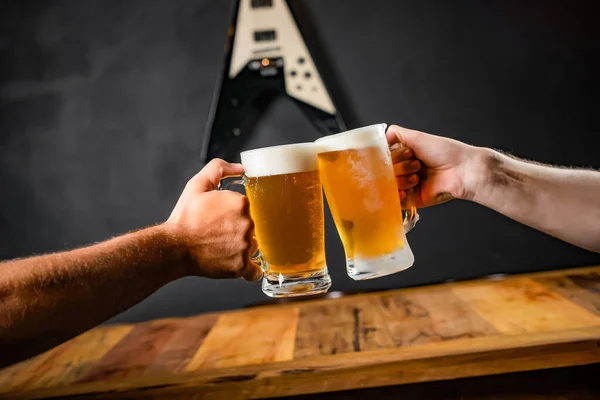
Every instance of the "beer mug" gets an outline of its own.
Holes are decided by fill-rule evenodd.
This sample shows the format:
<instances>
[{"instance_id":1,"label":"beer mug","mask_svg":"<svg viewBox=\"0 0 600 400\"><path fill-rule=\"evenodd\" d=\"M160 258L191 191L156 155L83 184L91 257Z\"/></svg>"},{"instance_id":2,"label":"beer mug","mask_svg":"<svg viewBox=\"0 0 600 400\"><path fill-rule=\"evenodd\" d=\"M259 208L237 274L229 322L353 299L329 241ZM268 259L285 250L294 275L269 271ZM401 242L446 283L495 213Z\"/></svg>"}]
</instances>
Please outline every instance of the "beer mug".
<instances>
[{"instance_id":1,"label":"beer mug","mask_svg":"<svg viewBox=\"0 0 600 400\"><path fill-rule=\"evenodd\" d=\"M418 219L416 208L410 204L406 204L404 216L393 169L391 155L385 135L386 124L378 124L348 131L320 138L316 142L320 176L333 217L345 251L348 275L355 280L372 279L405 270L413 265L414 257L405 235L414 225ZM412 194L406 197L412 199Z\"/></svg>"},{"instance_id":2,"label":"beer mug","mask_svg":"<svg viewBox=\"0 0 600 400\"><path fill-rule=\"evenodd\" d=\"M318 162L314 143L295 144L270 147L241 152L241 162L244 168L244 176L223 178L218 190L226 189L235 184L244 185L250 205L250 213L255 225L255 233L260 251L252 258L263 267L264 274L262 285L263 292L272 297L285 297L309 295L326 292L332 284L326 264L324 244L324 211L322 187L318 170Z\"/></svg>"}]
</instances>

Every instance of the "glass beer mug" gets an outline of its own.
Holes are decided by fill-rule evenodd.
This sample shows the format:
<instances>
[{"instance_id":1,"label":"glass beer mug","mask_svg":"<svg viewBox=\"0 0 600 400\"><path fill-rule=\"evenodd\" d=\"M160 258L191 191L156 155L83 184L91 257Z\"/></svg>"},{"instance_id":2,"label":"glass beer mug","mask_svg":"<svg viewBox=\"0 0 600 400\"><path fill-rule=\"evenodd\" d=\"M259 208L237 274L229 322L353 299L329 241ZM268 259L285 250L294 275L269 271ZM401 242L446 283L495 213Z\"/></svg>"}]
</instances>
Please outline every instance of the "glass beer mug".
<instances>
[{"instance_id":1,"label":"glass beer mug","mask_svg":"<svg viewBox=\"0 0 600 400\"><path fill-rule=\"evenodd\" d=\"M285 297L309 295L326 292L332 284L326 265L324 243L324 209L322 188L319 175L316 151L314 143L295 144L269 147L241 152L241 162L244 168L244 176L223 178L218 190L226 189L235 184L244 185L250 205L250 213L255 224L255 234L260 250L252 259L263 267L264 275L262 285L263 292L272 297Z\"/></svg>"},{"instance_id":2,"label":"glass beer mug","mask_svg":"<svg viewBox=\"0 0 600 400\"><path fill-rule=\"evenodd\" d=\"M405 235L415 224L418 219L417 208L410 204L405 204L404 219L393 168L390 150L385 135L386 124L378 124L352 130L320 138L316 143L320 175L327 199L339 234L345 250L348 276L356 280L363 280L384 276L407 269L413 265L414 257Z\"/></svg>"}]
</instances>

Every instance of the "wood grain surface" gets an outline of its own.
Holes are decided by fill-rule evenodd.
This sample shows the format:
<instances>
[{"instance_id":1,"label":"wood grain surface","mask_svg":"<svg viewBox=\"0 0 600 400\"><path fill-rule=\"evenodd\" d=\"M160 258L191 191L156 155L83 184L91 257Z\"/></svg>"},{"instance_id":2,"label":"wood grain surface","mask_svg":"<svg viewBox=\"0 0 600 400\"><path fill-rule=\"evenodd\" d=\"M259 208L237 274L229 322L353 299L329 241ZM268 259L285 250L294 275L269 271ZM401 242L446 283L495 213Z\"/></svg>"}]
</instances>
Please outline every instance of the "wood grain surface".
<instances>
[{"instance_id":1,"label":"wood grain surface","mask_svg":"<svg viewBox=\"0 0 600 400\"><path fill-rule=\"evenodd\" d=\"M357 389L600 363L600 266L543 273L456 283L267 306L186 318L157 320L133 325L104 326L93 329L43 354L0 371L0 398L12 399L57 397L88 398L174 398L231 399L264 398Z\"/></svg>"}]
</instances>

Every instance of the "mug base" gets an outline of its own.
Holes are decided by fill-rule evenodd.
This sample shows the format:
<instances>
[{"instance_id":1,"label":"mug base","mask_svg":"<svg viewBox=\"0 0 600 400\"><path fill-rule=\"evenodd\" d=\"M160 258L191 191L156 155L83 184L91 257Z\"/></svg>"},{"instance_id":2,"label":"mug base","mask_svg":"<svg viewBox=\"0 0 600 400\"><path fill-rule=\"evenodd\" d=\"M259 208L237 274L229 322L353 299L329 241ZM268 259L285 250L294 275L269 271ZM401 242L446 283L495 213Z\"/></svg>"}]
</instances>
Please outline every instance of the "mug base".
<instances>
[{"instance_id":1,"label":"mug base","mask_svg":"<svg viewBox=\"0 0 600 400\"><path fill-rule=\"evenodd\" d=\"M331 286L331 280L326 266L322 270L305 276L286 276L282 274L266 273L263 278L262 285L262 289L265 294L270 297L277 298L293 297L306 296L326 293Z\"/></svg>"},{"instance_id":2,"label":"mug base","mask_svg":"<svg viewBox=\"0 0 600 400\"><path fill-rule=\"evenodd\" d=\"M347 272L349 277L355 280L365 280L372 279L389 275L406 270L414 264L414 256L406 241L404 247L395 251L395 252L374 258L359 258L351 259L347 258Z\"/></svg>"}]
</instances>

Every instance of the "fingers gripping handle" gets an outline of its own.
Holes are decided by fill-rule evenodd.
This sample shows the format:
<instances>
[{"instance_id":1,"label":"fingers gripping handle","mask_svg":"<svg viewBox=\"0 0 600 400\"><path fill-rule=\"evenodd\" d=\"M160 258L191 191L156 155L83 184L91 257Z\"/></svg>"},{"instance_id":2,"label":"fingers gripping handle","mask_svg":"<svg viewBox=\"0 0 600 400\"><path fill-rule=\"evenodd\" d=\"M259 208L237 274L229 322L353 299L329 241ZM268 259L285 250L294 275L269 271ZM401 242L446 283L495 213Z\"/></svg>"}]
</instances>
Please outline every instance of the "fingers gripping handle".
<instances>
[{"instance_id":1,"label":"fingers gripping handle","mask_svg":"<svg viewBox=\"0 0 600 400\"><path fill-rule=\"evenodd\" d=\"M243 175L236 176L230 176L222 178L217 186L217 190L230 190L231 187L236 185L245 186L246 184L246 177ZM250 260L256 264L265 272L267 271L268 265L262 254L258 248L256 253L250 256Z\"/></svg>"},{"instance_id":2,"label":"fingers gripping handle","mask_svg":"<svg viewBox=\"0 0 600 400\"><path fill-rule=\"evenodd\" d=\"M407 190L406 191L407 196L401 201L401 205L403 214L403 224L405 232L407 233L414 228L419 219L419 215L415 203L415 194L416 186ZM401 148L408 148L404 143L400 142L395 145Z\"/></svg>"}]
</instances>

